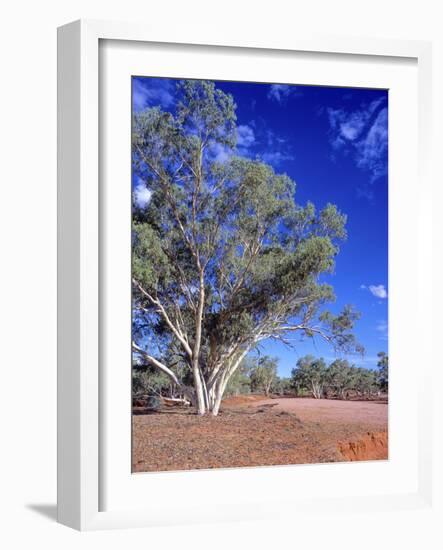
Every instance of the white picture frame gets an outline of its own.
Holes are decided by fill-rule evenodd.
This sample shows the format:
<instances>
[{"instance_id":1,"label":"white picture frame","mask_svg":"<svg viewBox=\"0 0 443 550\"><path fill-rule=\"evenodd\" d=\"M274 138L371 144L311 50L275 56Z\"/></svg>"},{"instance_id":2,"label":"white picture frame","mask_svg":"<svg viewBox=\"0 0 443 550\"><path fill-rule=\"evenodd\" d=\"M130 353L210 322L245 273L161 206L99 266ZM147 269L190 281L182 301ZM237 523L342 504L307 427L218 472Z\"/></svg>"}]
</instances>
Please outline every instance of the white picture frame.
<instances>
[{"instance_id":1,"label":"white picture frame","mask_svg":"<svg viewBox=\"0 0 443 550\"><path fill-rule=\"evenodd\" d=\"M99 168L100 142L99 111L100 41L109 40L136 43L193 44L204 50L214 46L229 48L231 53L248 48L273 51L277 55L294 52L328 53L337 56L368 56L415 60L418 72L418 190L420 209L420 235L416 261L421 267L418 274L420 293L418 302L421 315L430 315L432 289L427 268L432 262L431 233L432 221L425 211L431 196L430 160L431 120L431 48L429 43L301 35L276 39L244 37L200 36L186 37L186 31L171 31L170 37L143 25L95 21L78 21L59 28L58 84L59 88L58 113L58 224L58 278L58 521L81 530L213 521L267 517L266 497L260 501L251 500L248 506L220 504L214 508L183 505L167 515L163 508L129 506L124 502L111 510L102 510L100 485L103 481L103 445L99 347L100 333L100 269L101 261L99 213L102 207L99 189ZM383 495L351 495L326 498L320 494L303 502L303 511L313 512L332 506L344 512L359 506L362 510L381 509L416 508L430 505L432 489L431 415L431 401L426 397L425 388L431 376L431 361L425 361L419 376L417 393L418 465L417 482L412 490L388 492ZM203 488L209 476L216 477L218 472L204 472L199 482ZM287 510L297 507L296 501L286 498ZM249 477L263 475L258 467ZM285 474L284 470L274 469L276 477ZM226 482L233 483L236 470ZM196 472L179 474L188 478ZM430 359L433 353L430 347L426 353ZM354 479L363 474L354 470ZM280 507L276 513L280 516L285 514ZM160 482L168 483L164 476Z\"/></svg>"}]
</instances>

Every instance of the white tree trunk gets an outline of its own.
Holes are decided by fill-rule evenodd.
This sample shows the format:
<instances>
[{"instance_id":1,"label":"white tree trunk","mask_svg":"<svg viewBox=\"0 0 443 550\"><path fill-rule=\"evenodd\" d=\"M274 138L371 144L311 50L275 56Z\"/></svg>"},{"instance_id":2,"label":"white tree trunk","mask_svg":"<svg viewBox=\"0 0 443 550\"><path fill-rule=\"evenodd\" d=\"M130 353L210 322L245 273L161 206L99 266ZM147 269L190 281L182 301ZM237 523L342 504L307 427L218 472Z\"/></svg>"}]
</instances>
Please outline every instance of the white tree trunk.
<instances>
[{"instance_id":1,"label":"white tree trunk","mask_svg":"<svg viewBox=\"0 0 443 550\"><path fill-rule=\"evenodd\" d=\"M218 415L223 396L228 382L239 366L241 362L249 350L249 347L241 352L239 356L237 356L221 368L220 374L211 390L212 397L209 409L213 416L217 416Z\"/></svg>"},{"instance_id":2,"label":"white tree trunk","mask_svg":"<svg viewBox=\"0 0 443 550\"><path fill-rule=\"evenodd\" d=\"M317 399L321 399L322 398L323 390L323 386L320 384L312 382L311 385L311 386L313 397Z\"/></svg>"},{"instance_id":3,"label":"white tree trunk","mask_svg":"<svg viewBox=\"0 0 443 550\"><path fill-rule=\"evenodd\" d=\"M199 366L198 361L194 361L193 366L194 388L195 391L197 412L200 415L204 415L206 411L205 399L202 380L201 378Z\"/></svg>"},{"instance_id":4,"label":"white tree trunk","mask_svg":"<svg viewBox=\"0 0 443 550\"><path fill-rule=\"evenodd\" d=\"M229 380L225 380L222 378L216 386L213 398L213 404L212 402L211 412L213 416L217 416L219 412L220 407L224 392L226 388L227 382Z\"/></svg>"},{"instance_id":5,"label":"white tree trunk","mask_svg":"<svg viewBox=\"0 0 443 550\"><path fill-rule=\"evenodd\" d=\"M196 317L196 325L195 327L196 331L194 347L192 351L192 363L194 382L194 386L196 395L197 407L197 411L199 415L204 415L206 411L206 404L204 388L204 384L201 373L199 360L200 354L202 329L203 311L205 298L204 279L204 274L200 264L199 258L197 256L197 264L200 271L200 285L198 311Z\"/></svg>"}]
</instances>

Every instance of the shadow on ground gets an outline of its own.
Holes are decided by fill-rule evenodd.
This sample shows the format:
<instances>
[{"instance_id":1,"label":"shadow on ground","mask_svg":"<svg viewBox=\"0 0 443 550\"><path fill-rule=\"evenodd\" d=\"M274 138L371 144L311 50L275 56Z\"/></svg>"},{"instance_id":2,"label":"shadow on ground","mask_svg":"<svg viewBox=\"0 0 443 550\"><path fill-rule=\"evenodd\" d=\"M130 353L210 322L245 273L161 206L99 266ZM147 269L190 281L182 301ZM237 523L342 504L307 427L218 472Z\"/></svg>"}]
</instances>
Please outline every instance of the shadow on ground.
<instances>
[{"instance_id":1,"label":"shadow on ground","mask_svg":"<svg viewBox=\"0 0 443 550\"><path fill-rule=\"evenodd\" d=\"M57 521L57 506L54 504L28 504L24 506L30 510L52 521Z\"/></svg>"}]
</instances>

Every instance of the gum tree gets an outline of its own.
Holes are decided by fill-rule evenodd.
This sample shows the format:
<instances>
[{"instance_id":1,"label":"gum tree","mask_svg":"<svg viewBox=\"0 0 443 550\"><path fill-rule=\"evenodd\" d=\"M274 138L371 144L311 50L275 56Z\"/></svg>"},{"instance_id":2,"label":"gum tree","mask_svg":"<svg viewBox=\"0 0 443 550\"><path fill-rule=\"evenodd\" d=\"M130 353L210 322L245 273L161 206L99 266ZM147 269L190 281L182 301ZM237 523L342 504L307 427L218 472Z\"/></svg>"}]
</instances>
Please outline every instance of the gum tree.
<instances>
[{"instance_id":1,"label":"gum tree","mask_svg":"<svg viewBox=\"0 0 443 550\"><path fill-rule=\"evenodd\" d=\"M269 396L270 391L273 384L277 379L278 357L261 356L257 361L254 367L252 368L250 377L251 379L251 386L254 391L259 391L264 392L266 396Z\"/></svg>"},{"instance_id":2,"label":"gum tree","mask_svg":"<svg viewBox=\"0 0 443 550\"><path fill-rule=\"evenodd\" d=\"M360 368L356 370L356 378L354 383L354 387L357 392L358 396L370 396L379 391L379 385L377 379L377 375L376 371L364 368Z\"/></svg>"},{"instance_id":3,"label":"gum tree","mask_svg":"<svg viewBox=\"0 0 443 550\"><path fill-rule=\"evenodd\" d=\"M329 370L323 358L316 358L310 355L307 355L298 359L296 367L292 371L292 385L296 388L304 388L310 391L313 397L317 399L323 398L325 390L329 381Z\"/></svg>"},{"instance_id":4,"label":"gum tree","mask_svg":"<svg viewBox=\"0 0 443 550\"><path fill-rule=\"evenodd\" d=\"M346 399L348 392L354 388L357 376L357 369L353 366L345 359L336 359L330 364L328 372L328 385L336 394L341 399Z\"/></svg>"},{"instance_id":5,"label":"gum tree","mask_svg":"<svg viewBox=\"0 0 443 550\"><path fill-rule=\"evenodd\" d=\"M377 364L378 370L378 382L382 391L387 391L389 384L389 362L388 355L384 352L378 352L377 357L378 355L378 360Z\"/></svg>"},{"instance_id":6,"label":"gum tree","mask_svg":"<svg viewBox=\"0 0 443 550\"><path fill-rule=\"evenodd\" d=\"M145 183L151 194L149 204L142 210L134 204L133 227L133 349L135 356L165 373L195 405L199 414L217 414L226 386L248 352L265 339L274 338L289 343L293 335L320 336L336 347L348 350L355 349L356 343L351 331L357 315L350 306L336 316L324 309L334 298L333 289L320 281L320 276L333 270L339 242L345 238L345 216L330 204L318 212L313 204L299 205L295 199L295 184L287 175L275 173L272 167L257 159L242 158L236 154L236 117L234 99L207 81L183 81L177 91L177 102L169 113L157 107L135 114L133 120L133 138L132 147L134 175ZM178 377L175 364L185 365L188 375ZM225 162L218 162L222 150Z\"/></svg>"}]
</instances>

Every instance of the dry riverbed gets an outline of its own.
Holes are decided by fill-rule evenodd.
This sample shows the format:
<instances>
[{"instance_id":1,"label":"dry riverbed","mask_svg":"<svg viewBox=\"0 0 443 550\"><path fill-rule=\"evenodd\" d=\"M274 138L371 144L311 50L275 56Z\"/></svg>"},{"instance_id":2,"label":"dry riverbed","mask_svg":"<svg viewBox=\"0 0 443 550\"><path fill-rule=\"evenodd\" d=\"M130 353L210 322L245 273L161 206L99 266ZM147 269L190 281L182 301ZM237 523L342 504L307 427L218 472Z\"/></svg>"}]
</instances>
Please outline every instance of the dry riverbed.
<instances>
[{"instance_id":1,"label":"dry riverbed","mask_svg":"<svg viewBox=\"0 0 443 550\"><path fill-rule=\"evenodd\" d=\"M199 417L190 409L170 409L148 414L140 409L134 411L133 422L133 472L200 469L330 462L387 459L387 421L388 407L386 403L354 401L322 400L291 398L264 399L254 396L226 399L218 417Z\"/></svg>"}]
</instances>

